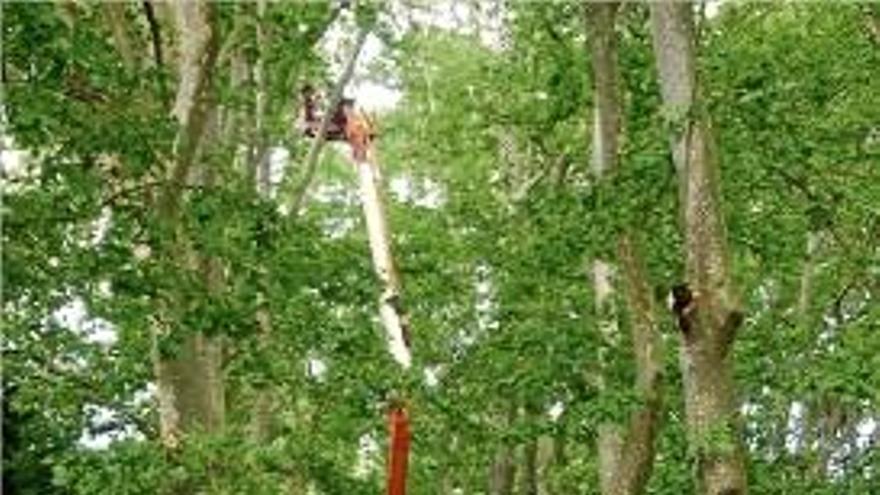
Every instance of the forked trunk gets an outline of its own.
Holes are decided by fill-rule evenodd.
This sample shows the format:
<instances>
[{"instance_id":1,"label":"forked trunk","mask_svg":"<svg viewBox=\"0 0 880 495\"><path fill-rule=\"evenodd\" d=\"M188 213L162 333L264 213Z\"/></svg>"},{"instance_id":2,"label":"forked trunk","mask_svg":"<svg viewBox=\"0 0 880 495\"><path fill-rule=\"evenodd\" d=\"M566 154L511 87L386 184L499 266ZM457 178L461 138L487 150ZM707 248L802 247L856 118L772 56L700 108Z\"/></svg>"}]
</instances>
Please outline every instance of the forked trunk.
<instances>
[{"instance_id":1,"label":"forked trunk","mask_svg":"<svg viewBox=\"0 0 880 495\"><path fill-rule=\"evenodd\" d=\"M654 46L665 110L671 121L671 148L679 179L680 201L684 230L687 284L685 294L692 299L679 317L682 344L680 354L685 393L688 436L695 458L698 493L710 495L744 495L747 489L744 452L733 379L732 345L742 317L729 272L726 234L720 206L719 173L711 137L709 119L702 104L696 73L696 54L692 4L683 2L663 2L651 4Z\"/></svg>"},{"instance_id":2,"label":"forked trunk","mask_svg":"<svg viewBox=\"0 0 880 495\"><path fill-rule=\"evenodd\" d=\"M157 206L166 236L163 248L166 260L181 269L201 270L209 289L215 290L219 283L219 268L210 259L199 264L198 255L190 256L180 230L180 209L185 188L198 152L202 144L214 105L209 97L212 74L217 56L218 43L213 16L213 8L206 3L183 2L173 5L180 47L178 60L179 84L173 112L178 124L171 169ZM196 430L214 431L222 426L224 413L224 385L221 370L222 347L220 342L199 332L193 332L182 339L181 348L171 356L159 353L159 341L168 337L167 333L179 330L156 323L154 327L153 360L157 383L160 418L160 433L163 444L171 449L177 446L183 433ZM174 312L170 302L177 299L175 294L167 294L159 312Z\"/></svg>"},{"instance_id":3,"label":"forked trunk","mask_svg":"<svg viewBox=\"0 0 880 495\"><path fill-rule=\"evenodd\" d=\"M643 493L652 472L656 439L662 406L660 386L662 351L656 324L650 289L642 258L631 230L627 227L617 240L617 262L624 289L637 377L636 388L644 403L621 424L608 423L600 426L598 442L601 492L605 495L627 495ZM619 162L619 147L621 131L621 104L619 95L617 41L614 26L618 3L597 3L588 5L586 9L594 83L593 171L599 179L616 172ZM593 273L597 309L602 329L607 334L617 329L608 307L612 289L611 264L601 260L594 260Z\"/></svg>"}]
</instances>

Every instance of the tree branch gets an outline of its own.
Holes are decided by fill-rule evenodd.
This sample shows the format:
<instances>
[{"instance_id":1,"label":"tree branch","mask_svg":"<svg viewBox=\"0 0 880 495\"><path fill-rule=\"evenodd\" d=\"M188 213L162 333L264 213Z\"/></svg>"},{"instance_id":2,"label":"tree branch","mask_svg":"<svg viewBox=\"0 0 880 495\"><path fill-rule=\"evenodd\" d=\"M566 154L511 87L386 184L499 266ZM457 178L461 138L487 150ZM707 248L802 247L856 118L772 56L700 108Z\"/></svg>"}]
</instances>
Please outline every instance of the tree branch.
<instances>
[{"instance_id":1,"label":"tree branch","mask_svg":"<svg viewBox=\"0 0 880 495\"><path fill-rule=\"evenodd\" d=\"M161 71L164 65L162 50L162 43L160 27L152 5L151 0L143 0L143 6L144 10L150 30L153 53L157 71L158 82L161 100L167 109L169 101L167 89L161 75Z\"/></svg>"},{"instance_id":2,"label":"tree branch","mask_svg":"<svg viewBox=\"0 0 880 495\"><path fill-rule=\"evenodd\" d=\"M314 177L321 151L326 140L326 134L335 109L340 103L345 88L352 76L362 48L370 31L370 27L363 27L358 34L353 51L343 71L335 85L323 114L320 126L305 161L305 174L302 180L295 189L288 204L291 212L295 214L300 210L307 191Z\"/></svg>"}]
</instances>

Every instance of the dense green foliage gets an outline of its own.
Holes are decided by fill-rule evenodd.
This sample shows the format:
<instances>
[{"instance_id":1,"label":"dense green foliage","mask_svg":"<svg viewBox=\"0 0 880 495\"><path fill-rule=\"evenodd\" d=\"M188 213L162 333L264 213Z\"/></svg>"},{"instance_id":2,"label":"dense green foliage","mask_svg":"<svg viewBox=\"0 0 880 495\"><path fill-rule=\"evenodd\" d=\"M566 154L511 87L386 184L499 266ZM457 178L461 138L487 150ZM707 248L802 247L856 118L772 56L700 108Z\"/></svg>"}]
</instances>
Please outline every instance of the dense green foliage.
<instances>
[{"instance_id":1,"label":"dense green foliage","mask_svg":"<svg viewBox=\"0 0 880 495\"><path fill-rule=\"evenodd\" d=\"M266 71L265 141L289 154L278 196L258 195L252 169L240 150L254 144L255 83L235 78L233 56L219 62L212 92L235 129L200 154L212 178L186 191L182 226L192 249L221 263L226 279L221 292L154 253L166 234L153 201L166 177L176 126L168 111L177 77L170 63L158 68L151 61L148 28L136 3L124 9L139 62L127 69L100 7L80 6L71 20L56 4L3 4L3 136L27 155L3 180L3 487L9 494L186 493L270 494L313 487L319 493L378 493L384 481L385 405L391 390L406 390L415 432L409 484L410 493L486 493L491 462L502 447L513 446L518 490L524 492L525 451L537 447L541 493L599 493L595 435L602 420L619 420L636 405L627 331L604 338L587 270L588 259L606 256L621 228L637 227L659 306L683 273L677 195L645 6L626 6L617 25L625 125L621 170L599 185L590 174L592 79L581 5L515 1L506 7L501 47L487 47L474 33L412 25L400 33L385 5L358 12L387 44L378 73L391 72L403 100L380 120L379 153L384 169L394 244L414 333L414 367L402 374L388 354L376 313L377 291L352 170L335 150L326 151L302 216L278 209L301 172L309 144L293 132L298 85L329 73L318 41L343 16L324 3L271 3L262 21L269 42L257 47L253 4L217 4L222 46L254 66L259 59ZM751 493L863 494L880 488L880 132L880 39L870 30L880 16L868 7L853 5L735 3L700 23L700 74L718 143L725 211L736 279L745 297L747 319L735 348L736 379L749 455ZM188 436L182 449L167 453L158 441L158 413L146 390L154 390L149 333L162 295L174 291L173 334L159 345L171 356L188 331L224 337L227 424L220 434ZM663 310L666 406L650 494L693 493L691 458L685 436L675 325ZM247 433L256 391L269 387L274 398L269 440L256 441ZM262 339L255 316L264 307L272 317L270 341ZM99 449L81 439L127 432ZM619 329L631 324L623 303L615 305Z\"/></svg>"}]
</instances>

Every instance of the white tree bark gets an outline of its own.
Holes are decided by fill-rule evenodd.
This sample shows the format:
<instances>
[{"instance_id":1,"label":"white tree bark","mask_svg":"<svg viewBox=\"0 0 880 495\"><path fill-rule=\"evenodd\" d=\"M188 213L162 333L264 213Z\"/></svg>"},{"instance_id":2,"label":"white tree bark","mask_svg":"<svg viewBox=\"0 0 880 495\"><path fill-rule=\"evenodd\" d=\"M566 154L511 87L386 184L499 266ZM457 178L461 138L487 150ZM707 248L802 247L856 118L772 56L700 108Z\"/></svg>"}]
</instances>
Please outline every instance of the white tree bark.
<instances>
[{"instance_id":1,"label":"white tree bark","mask_svg":"<svg viewBox=\"0 0 880 495\"><path fill-rule=\"evenodd\" d=\"M651 5L654 48L665 110L673 125L670 144L679 179L684 230L687 285L693 299L687 314L680 315L681 339L680 355L685 394L688 436L695 455L698 492L710 495L744 495L747 490L744 449L733 380L732 345L742 316L729 271L726 234L720 204L718 164L714 152L708 116L702 107L696 68L696 47L692 3L659 2Z\"/></svg>"},{"instance_id":2,"label":"white tree bark","mask_svg":"<svg viewBox=\"0 0 880 495\"><path fill-rule=\"evenodd\" d=\"M172 238L166 241L165 249L173 260L184 269L191 269L192 265L183 240L179 238L179 212L184 189L213 110L213 104L207 95L217 56L217 43L212 6L205 3L182 2L173 4L179 42L178 59L179 85L173 111L178 124L169 176L159 201L158 212L167 232ZM223 405L222 377L220 373L220 344L197 333L186 338L179 353L173 357L160 356L158 342L174 329L158 324L154 325L153 359L157 383L160 418L160 433L163 444L171 449L177 446L184 431L191 429L213 430L223 424ZM216 267L204 266L208 286L216 286ZM176 298L168 293L159 313L170 314L169 302Z\"/></svg>"}]
</instances>

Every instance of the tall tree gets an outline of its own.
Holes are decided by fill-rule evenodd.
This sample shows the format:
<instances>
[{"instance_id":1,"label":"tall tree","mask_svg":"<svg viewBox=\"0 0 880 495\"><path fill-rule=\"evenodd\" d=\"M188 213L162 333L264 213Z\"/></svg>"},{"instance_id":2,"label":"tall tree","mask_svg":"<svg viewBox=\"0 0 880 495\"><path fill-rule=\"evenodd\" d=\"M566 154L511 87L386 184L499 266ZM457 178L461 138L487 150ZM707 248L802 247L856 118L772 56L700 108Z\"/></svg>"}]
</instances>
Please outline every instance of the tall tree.
<instances>
[{"instance_id":1,"label":"tall tree","mask_svg":"<svg viewBox=\"0 0 880 495\"><path fill-rule=\"evenodd\" d=\"M662 367L661 345L654 312L652 296L644 264L632 227L626 226L616 241L617 262L621 272L635 362L637 380L635 385L642 403L622 425L604 424L599 431L600 480L603 495L618 495L643 493L651 474L662 403L660 382ZM615 21L619 3L593 3L586 8L593 73L594 108L593 171L597 177L604 180L607 175L616 172L620 162L619 153L622 116ZM594 275L597 304L601 316L611 285L609 275L611 271L605 262L597 260L594 265Z\"/></svg>"},{"instance_id":2,"label":"tall tree","mask_svg":"<svg viewBox=\"0 0 880 495\"><path fill-rule=\"evenodd\" d=\"M670 146L679 181L680 206L684 232L684 254L686 262L686 286L678 286L676 293L681 341L681 368L683 376L689 444L694 458L699 493L714 495L743 495L747 489L744 454L733 376L732 349L742 315L729 267L728 247L719 191L719 168L711 135L710 121L703 102L697 75L697 56L692 4L683 2L659 2L651 5L653 41L664 107L671 129Z\"/></svg>"},{"instance_id":3,"label":"tall tree","mask_svg":"<svg viewBox=\"0 0 880 495\"><path fill-rule=\"evenodd\" d=\"M161 260L183 269L203 268L205 278L216 279L217 269L209 262L192 261L199 258L198 253L190 253L182 236L180 220L184 192L209 128L209 122L217 107L211 95L212 78L219 48L218 33L212 5L202 2L184 2L175 5L174 13L179 47L178 70L179 81L173 112L178 125L169 175L160 196L157 209L164 232ZM161 436L166 447L176 447L186 430L216 430L222 425L224 406L220 342L198 330L189 331L180 341L182 347L167 355L161 348L160 341L183 329L157 323L154 350L154 361L158 392ZM180 294L167 293L164 306L174 306Z\"/></svg>"}]
</instances>

